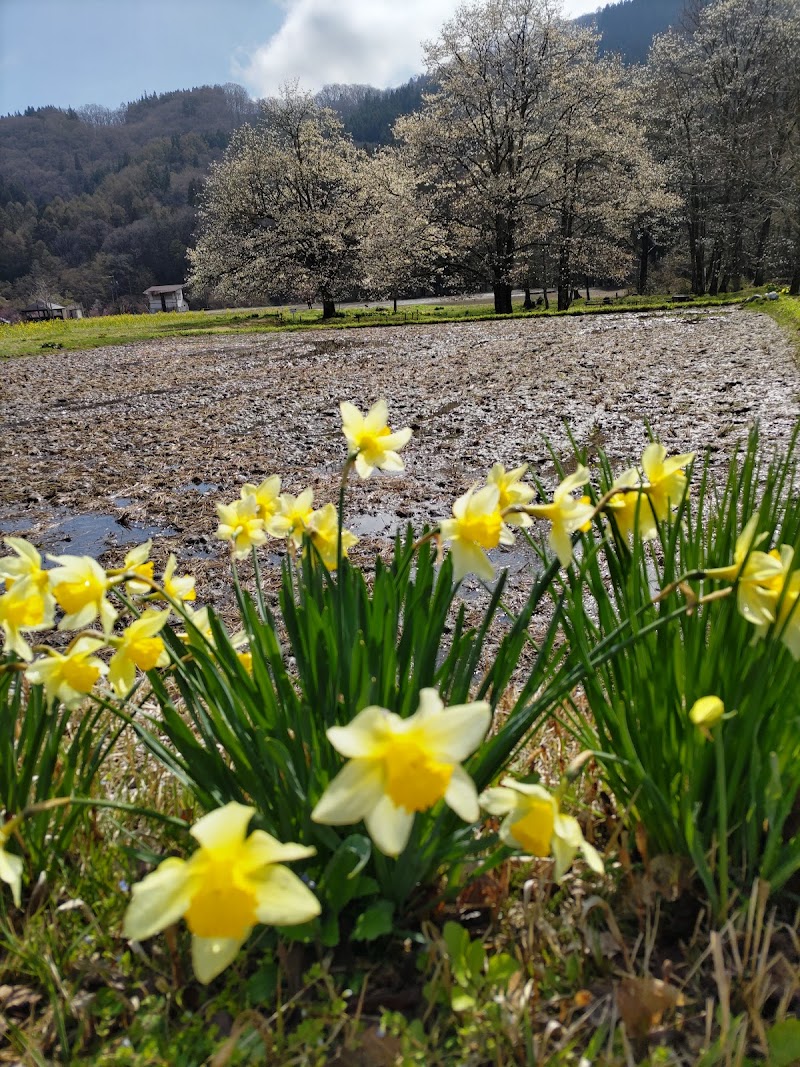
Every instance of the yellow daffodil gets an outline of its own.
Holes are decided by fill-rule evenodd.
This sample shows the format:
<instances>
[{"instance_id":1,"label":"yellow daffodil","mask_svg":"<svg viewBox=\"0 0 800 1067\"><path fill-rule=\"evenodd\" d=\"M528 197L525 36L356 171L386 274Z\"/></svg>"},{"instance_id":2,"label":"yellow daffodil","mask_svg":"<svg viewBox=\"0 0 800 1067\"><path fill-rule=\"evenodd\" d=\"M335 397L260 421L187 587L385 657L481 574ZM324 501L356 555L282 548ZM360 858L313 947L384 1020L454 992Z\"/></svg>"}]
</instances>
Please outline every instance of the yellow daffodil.
<instances>
[{"instance_id":1,"label":"yellow daffodil","mask_svg":"<svg viewBox=\"0 0 800 1067\"><path fill-rule=\"evenodd\" d=\"M131 623L119 638L110 638L111 643L115 650L109 665L108 680L119 697L124 698L135 685L136 667L145 672L154 668L168 665L169 659L162 637L157 636L166 623L170 615L170 608L163 611L147 610L140 617Z\"/></svg>"},{"instance_id":2,"label":"yellow daffodil","mask_svg":"<svg viewBox=\"0 0 800 1067\"><path fill-rule=\"evenodd\" d=\"M496 486L498 490L498 508L502 512L511 507L528 504L535 496L535 489L522 481L528 467L527 463L508 472L501 463L495 463L487 476L487 484ZM508 513L503 520L510 525L525 527L532 525L531 517L524 513Z\"/></svg>"},{"instance_id":3,"label":"yellow daffodil","mask_svg":"<svg viewBox=\"0 0 800 1067\"><path fill-rule=\"evenodd\" d=\"M489 582L494 576L494 569L485 551L501 544L507 545L514 543L514 538L504 521L499 505L500 492L496 483L479 488L472 487L455 502L452 509L453 518L443 520L439 523L442 540L450 543L454 580L459 581L469 572Z\"/></svg>"},{"instance_id":4,"label":"yellow daffodil","mask_svg":"<svg viewBox=\"0 0 800 1067\"><path fill-rule=\"evenodd\" d=\"M313 490L307 488L296 496L288 493L282 493L278 499L278 507L275 514L268 524L267 529L272 536L288 538L296 548L300 548L302 544L302 539L313 511Z\"/></svg>"},{"instance_id":5,"label":"yellow daffodil","mask_svg":"<svg viewBox=\"0 0 800 1067\"><path fill-rule=\"evenodd\" d=\"M562 566L567 567L572 560L572 544L571 535L578 530L588 530L594 508L586 495L577 499L572 496L573 491L583 486L590 479L590 471L582 465L574 473L563 480L555 490L552 503L528 505L526 509L527 513L535 517L545 519L551 523L551 530L548 539L548 543L559 559Z\"/></svg>"},{"instance_id":6,"label":"yellow daffodil","mask_svg":"<svg viewBox=\"0 0 800 1067\"><path fill-rule=\"evenodd\" d=\"M335 570L337 566L338 526L339 519L337 508L330 502L322 508L313 512L308 518L306 525L306 531L321 558L323 563L328 570ZM358 542L358 538L351 532L343 528L341 536L342 558L346 557L349 549Z\"/></svg>"},{"instance_id":7,"label":"yellow daffodil","mask_svg":"<svg viewBox=\"0 0 800 1067\"><path fill-rule=\"evenodd\" d=\"M25 676L29 683L43 685L48 702L57 699L67 706L75 705L91 692L101 675L108 673L108 666L93 654L105 645L101 639L85 636L79 638L68 652L63 655L52 650L44 657L36 660L25 670Z\"/></svg>"},{"instance_id":8,"label":"yellow daffodil","mask_svg":"<svg viewBox=\"0 0 800 1067\"><path fill-rule=\"evenodd\" d=\"M33 658L33 653L22 631L33 632L49 629L54 625L55 601L51 594L38 583L34 577L15 578L8 591L0 595L0 628L4 637L3 652L12 652L24 660L29 661Z\"/></svg>"},{"instance_id":9,"label":"yellow daffodil","mask_svg":"<svg viewBox=\"0 0 800 1067\"><path fill-rule=\"evenodd\" d=\"M112 583L103 569L92 557L63 555L50 557L58 566L49 572L52 591L57 602L65 613L58 628L80 630L91 624L99 614L105 634L110 632L118 613L106 598L106 594Z\"/></svg>"},{"instance_id":10,"label":"yellow daffodil","mask_svg":"<svg viewBox=\"0 0 800 1067\"><path fill-rule=\"evenodd\" d=\"M621 492L611 497L605 505L606 512L613 518L620 535L624 539L631 537L637 527L637 511L639 537L643 540L650 540L656 538L658 532L654 514L647 495L644 491L641 476L635 468L630 468L617 477L612 484L612 488L626 489L638 489L638 492Z\"/></svg>"},{"instance_id":11,"label":"yellow daffodil","mask_svg":"<svg viewBox=\"0 0 800 1067\"><path fill-rule=\"evenodd\" d=\"M165 594L175 602L187 602L196 600L195 579L192 575L175 576L177 561L175 554L170 554L161 580L161 584Z\"/></svg>"},{"instance_id":12,"label":"yellow daffodil","mask_svg":"<svg viewBox=\"0 0 800 1067\"><path fill-rule=\"evenodd\" d=\"M653 442L646 447L642 456L642 467L646 481L645 490L656 518L660 523L667 519L671 510L679 505L683 497L687 482L685 467L694 460L694 452L668 457L666 448L658 442Z\"/></svg>"},{"instance_id":13,"label":"yellow daffodil","mask_svg":"<svg viewBox=\"0 0 800 1067\"><path fill-rule=\"evenodd\" d=\"M125 586L127 593L133 596L145 596L153 590L150 584L154 576L154 564L149 558L153 542L149 540L141 545L137 546L126 554L121 570L124 574L135 574L146 580L144 581L134 579L126 581Z\"/></svg>"},{"instance_id":14,"label":"yellow daffodil","mask_svg":"<svg viewBox=\"0 0 800 1067\"><path fill-rule=\"evenodd\" d=\"M277 513L281 483L280 476L273 475L262 482L258 486L248 483L244 485L241 491L241 499L246 500L248 496L254 497L257 505L258 515L266 524Z\"/></svg>"},{"instance_id":15,"label":"yellow daffodil","mask_svg":"<svg viewBox=\"0 0 800 1067\"><path fill-rule=\"evenodd\" d=\"M212 648L216 647L213 633L209 616L209 608L205 606L194 612L187 608L186 613L190 623L196 628ZM233 648L237 649L247 643L249 637L243 629L227 637ZM190 640L189 636L185 633L177 635L186 643Z\"/></svg>"},{"instance_id":16,"label":"yellow daffodil","mask_svg":"<svg viewBox=\"0 0 800 1067\"><path fill-rule=\"evenodd\" d=\"M541 786L519 782L506 777L499 787L490 788L481 795L480 805L492 815L505 815L499 831L501 839L511 848L518 848L531 855L543 857L553 855L555 862L553 880L560 881L571 865L577 852L581 852L589 867L597 873L604 873L603 861L596 849L586 841L576 819L561 812L557 799Z\"/></svg>"},{"instance_id":17,"label":"yellow daffodil","mask_svg":"<svg viewBox=\"0 0 800 1067\"><path fill-rule=\"evenodd\" d=\"M240 663L246 672L252 676L253 670L253 658L252 653L248 650L244 650L237 652L237 657Z\"/></svg>"},{"instance_id":18,"label":"yellow daffodil","mask_svg":"<svg viewBox=\"0 0 800 1067\"><path fill-rule=\"evenodd\" d=\"M378 706L365 707L347 727L332 727L326 732L332 746L349 761L330 783L311 815L315 822L343 826L363 819L376 848L388 856L398 856L406 846L416 812L427 810L442 800L466 822L474 822L479 814L476 789L471 778L459 764L480 745L490 725L491 709L486 701L445 708L435 689L422 689L418 711L407 719Z\"/></svg>"},{"instance_id":19,"label":"yellow daffodil","mask_svg":"<svg viewBox=\"0 0 800 1067\"><path fill-rule=\"evenodd\" d=\"M738 537L735 547L733 564L725 567L706 569L704 573L707 577L736 583L738 609L745 619L757 626L767 626L775 621L775 611L784 575L780 556L759 551L754 547L768 538L766 533L755 536L759 518L757 512L750 519Z\"/></svg>"},{"instance_id":20,"label":"yellow daffodil","mask_svg":"<svg viewBox=\"0 0 800 1067\"><path fill-rule=\"evenodd\" d=\"M13 899L16 906L21 907L21 894L23 862L21 857L6 851L6 846L19 820L19 815L0 826L0 879L11 887Z\"/></svg>"},{"instance_id":21,"label":"yellow daffodil","mask_svg":"<svg viewBox=\"0 0 800 1067\"><path fill-rule=\"evenodd\" d=\"M724 705L722 700L714 695L708 695L695 701L689 712L689 719L696 726L706 730L715 725L724 717Z\"/></svg>"},{"instance_id":22,"label":"yellow daffodil","mask_svg":"<svg viewBox=\"0 0 800 1067\"><path fill-rule=\"evenodd\" d=\"M248 556L252 548L263 545L267 539L264 521L261 515L261 509L254 495L250 494L235 501L231 505L217 504L217 511L220 522L216 534L217 539L231 542L232 557L242 559Z\"/></svg>"},{"instance_id":23,"label":"yellow daffodil","mask_svg":"<svg viewBox=\"0 0 800 1067\"><path fill-rule=\"evenodd\" d=\"M792 571L794 551L789 545L782 545L779 551L773 550L767 556L780 561L782 571L764 583L764 589L771 589L775 596L775 633L789 650L794 659L800 659L800 612L794 608L800 596L800 570ZM762 623L756 627L755 641L765 637L769 629L768 623Z\"/></svg>"},{"instance_id":24,"label":"yellow daffodil","mask_svg":"<svg viewBox=\"0 0 800 1067\"><path fill-rule=\"evenodd\" d=\"M379 399L364 416L351 402L341 402L340 407L344 434L348 444L350 455L355 457L356 472L363 479L367 479L375 468L391 471L402 471L405 467L397 452L406 445L412 436L412 429L407 427L393 433L387 425L388 409L385 399Z\"/></svg>"},{"instance_id":25,"label":"yellow daffodil","mask_svg":"<svg viewBox=\"0 0 800 1067\"><path fill-rule=\"evenodd\" d=\"M22 538L6 537L3 543L15 552L17 556L0 557L0 578L5 581L7 590L17 581L26 579L43 593L49 589L50 576L48 571L42 568L42 561L39 553L32 544Z\"/></svg>"},{"instance_id":26,"label":"yellow daffodil","mask_svg":"<svg viewBox=\"0 0 800 1067\"><path fill-rule=\"evenodd\" d=\"M248 837L247 830L256 809L233 802L202 817L190 831L200 846L188 860L169 857L132 889L132 899L123 920L124 937L141 942L184 918L192 934L192 958L195 975L202 984L207 984L231 963L256 924L265 923L286 927L305 923L320 914L320 904L301 879L282 864L287 861L309 858L315 849L294 843L283 844L262 830L254 830Z\"/></svg>"}]
</instances>

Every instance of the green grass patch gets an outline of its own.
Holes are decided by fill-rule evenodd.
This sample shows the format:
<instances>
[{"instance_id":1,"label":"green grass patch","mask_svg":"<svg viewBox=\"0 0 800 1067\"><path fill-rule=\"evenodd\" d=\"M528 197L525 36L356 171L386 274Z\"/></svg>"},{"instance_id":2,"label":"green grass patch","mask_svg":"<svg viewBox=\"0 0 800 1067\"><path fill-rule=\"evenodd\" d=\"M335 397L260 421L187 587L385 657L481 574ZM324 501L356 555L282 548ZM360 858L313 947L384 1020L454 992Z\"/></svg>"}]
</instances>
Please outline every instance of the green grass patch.
<instances>
[{"instance_id":1,"label":"green grass patch","mask_svg":"<svg viewBox=\"0 0 800 1067\"><path fill-rule=\"evenodd\" d=\"M272 332L302 329L329 329L445 323L460 321L487 321L501 319L669 310L676 308L703 308L740 303L746 293L700 298L676 305L669 295L620 297L609 304L576 300L567 312L540 308L526 312L519 305L511 315L496 316L490 303L448 304L431 303L400 306L395 314L390 308L346 308L331 319L323 320L320 311L282 308L263 308L251 311L196 311L179 314L123 315L17 324L0 328L0 359L59 350L80 350L171 337Z\"/></svg>"},{"instance_id":2,"label":"green grass patch","mask_svg":"<svg viewBox=\"0 0 800 1067\"><path fill-rule=\"evenodd\" d=\"M763 301L755 302L748 305L748 310L766 313L782 326L787 331L800 357L800 297L792 297L782 294L779 300Z\"/></svg>"}]
</instances>

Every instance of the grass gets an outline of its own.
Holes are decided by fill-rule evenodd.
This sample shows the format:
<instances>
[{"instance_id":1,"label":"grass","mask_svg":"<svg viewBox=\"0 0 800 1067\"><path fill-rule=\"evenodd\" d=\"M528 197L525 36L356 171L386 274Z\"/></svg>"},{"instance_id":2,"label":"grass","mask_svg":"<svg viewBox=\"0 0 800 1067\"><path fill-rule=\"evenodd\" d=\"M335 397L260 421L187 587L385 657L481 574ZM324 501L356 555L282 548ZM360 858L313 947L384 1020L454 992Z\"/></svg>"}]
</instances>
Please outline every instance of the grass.
<instances>
[{"instance_id":1,"label":"grass","mask_svg":"<svg viewBox=\"0 0 800 1067\"><path fill-rule=\"evenodd\" d=\"M797 921L773 913L758 885L738 917L718 933L710 933L704 914L690 897L671 902L653 892L649 871L620 866L598 897L574 875L555 891L540 866L513 861L485 878L449 911L406 940L354 946L334 954L315 946L274 946L266 933L207 989L192 980L185 927L131 949L119 932L129 884L142 874L135 857L119 848L130 843L128 817L106 814L88 824L58 878L37 892L23 920L0 913L0 1063L103 1065L118 1067L198 1067L202 1064L350 1065L549 1067L706 1064L794 1063L800 1052L800 1027L789 1015L800 989ZM481 945L477 967L465 973L463 945ZM158 767L141 777L148 795L160 791ZM169 834L148 838L147 846L169 850ZM187 797L174 796L173 804L186 815Z\"/></svg>"},{"instance_id":2,"label":"grass","mask_svg":"<svg viewBox=\"0 0 800 1067\"><path fill-rule=\"evenodd\" d=\"M800 355L800 297L781 296L779 300L761 301L747 305L747 309L768 314L783 327Z\"/></svg>"},{"instance_id":3,"label":"grass","mask_svg":"<svg viewBox=\"0 0 800 1067\"><path fill-rule=\"evenodd\" d=\"M401 306L394 314L390 305L385 308L346 308L331 320L323 320L318 310L271 308L242 311L197 311L178 314L120 315L0 326L0 358L37 354L52 350L80 350L171 337L200 337L217 334L251 334L302 329L333 329L375 326L447 323L457 321L482 321L512 318L538 318L551 316L670 310L674 308L703 308L740 303L745 293L699 298L675 306L668 295L622 297L609 304L576 300L567 312L537 309L528 313L519 308L510 316L497 316L490 304L418 304Z\"/></svg>"}]
</instances>

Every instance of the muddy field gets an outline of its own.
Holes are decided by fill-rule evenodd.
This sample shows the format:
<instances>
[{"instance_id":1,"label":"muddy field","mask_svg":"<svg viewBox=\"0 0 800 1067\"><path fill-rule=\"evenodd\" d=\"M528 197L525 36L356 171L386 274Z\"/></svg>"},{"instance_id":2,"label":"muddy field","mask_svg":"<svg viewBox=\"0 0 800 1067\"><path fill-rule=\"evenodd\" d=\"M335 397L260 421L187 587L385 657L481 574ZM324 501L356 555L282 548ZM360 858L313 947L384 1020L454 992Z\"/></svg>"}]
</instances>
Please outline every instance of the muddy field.
<instances>
[{"instance_id":1,"label":"muddy field","mask_svg":"<svg viewBox=\"0 0 800 1067\"><path fill-rule=\"evenodd\" d=\"M405 452L405 474L377 474L364 483L352 482L346 522L362 539L354 554L365 560L409 519L418 527L448 514L453 500L498 460L511 467L526 461L549 486L555 477L545 441L567 459L566 420L581 445L605 448L619 470L637 460L646 441L646 422L671 451L714 449L714 460L722 469L732 448L756 419L769 443L785 443L800 412L800 375L788 342L769 317L718 309L705 313L631 314L520 321L169 340L0 362L0 532L21 534L48 551L100 555L107 564L120 559L126 548L153 535L156 560L175 550L185 568L197 574L200 600L224 605L228 595L226 546L214 540L216 502L235 498L243 482L279 473L287 492L313 486L317 505L334 499L345 450L337 404L345 398L364 408L382 395L388 399L392 427L411 425L416 433ZM524 551L497 549L496 560L524 576L530 562ZM268 554L274 575L282 548L276 541Z\"/></svg>"}]
</instances>

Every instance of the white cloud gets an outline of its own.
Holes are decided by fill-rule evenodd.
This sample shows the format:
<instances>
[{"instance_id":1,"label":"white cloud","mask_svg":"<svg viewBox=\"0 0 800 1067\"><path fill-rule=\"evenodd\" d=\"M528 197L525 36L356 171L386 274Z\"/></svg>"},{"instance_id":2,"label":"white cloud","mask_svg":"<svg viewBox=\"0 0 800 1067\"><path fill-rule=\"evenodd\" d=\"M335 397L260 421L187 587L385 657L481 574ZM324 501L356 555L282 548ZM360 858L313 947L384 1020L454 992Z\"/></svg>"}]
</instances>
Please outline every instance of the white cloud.
<instances>
[{"instance_id":1,"label":"white cloud","mask_svg":"<svg viewBox=\"0 0 800 1067\"><path fill-rule=\"evenodd\" d=\"M381 87L396 86L423 70L422 41L436 37L444 21L452 17L458 5L458 0L288 0L286 18L277 33L267 42L254 50L246 63L239 64L235 75L257 96L274 95L282 84L298 80L301 88L314 91L330 83L362 83Z\"/></svg>"},{"instance_id":2,"label":"white cloud","mask_svg":"<svg viewBox=\"0 0 800 1067\"><path fill-rule=\"evenodd\" d=\"M424 69L422 42L437 37L443 23L454 16L460 0L282 0L286 12L282 25L271 38L244 57L233 59L235 79L244 83L256 97L275 95L282 85L297 81L302 89L316 91L327 83L368 84L382 88L399 85ZM562 10L566 18L599 7L599 0L564 0Z\"/></svg>"}]
</instances>

